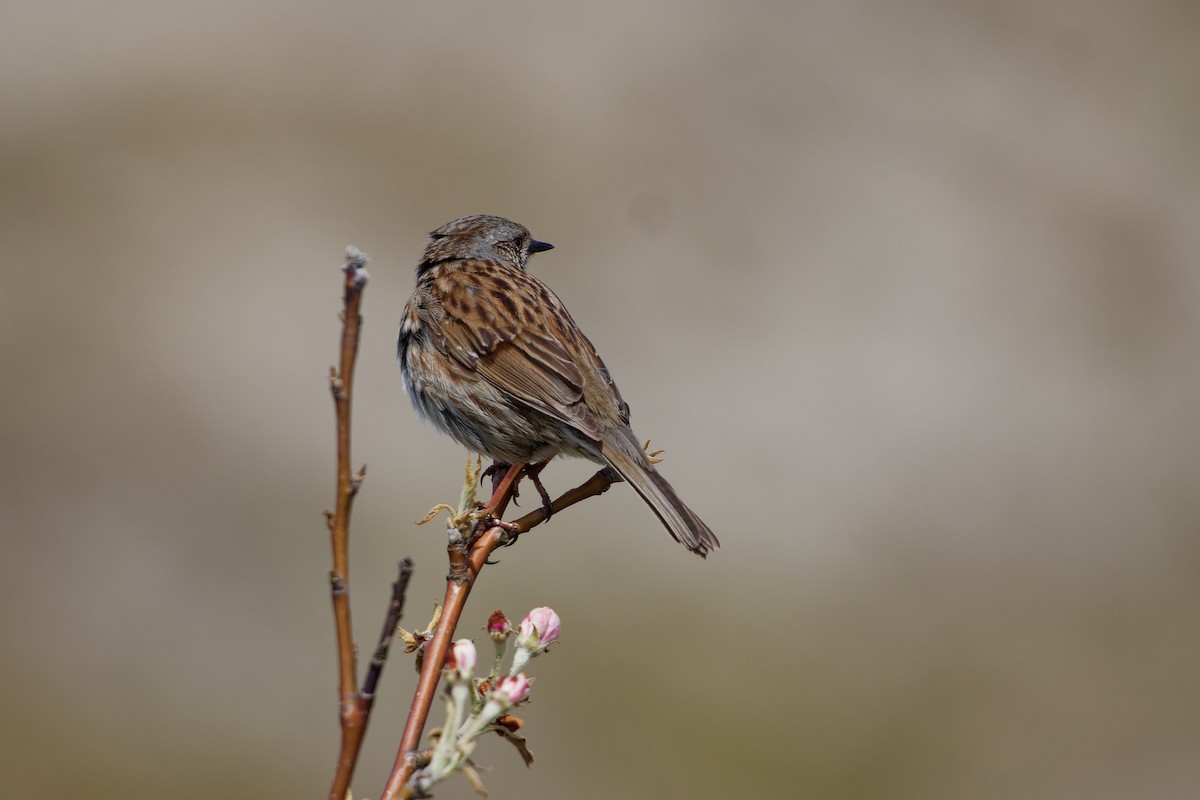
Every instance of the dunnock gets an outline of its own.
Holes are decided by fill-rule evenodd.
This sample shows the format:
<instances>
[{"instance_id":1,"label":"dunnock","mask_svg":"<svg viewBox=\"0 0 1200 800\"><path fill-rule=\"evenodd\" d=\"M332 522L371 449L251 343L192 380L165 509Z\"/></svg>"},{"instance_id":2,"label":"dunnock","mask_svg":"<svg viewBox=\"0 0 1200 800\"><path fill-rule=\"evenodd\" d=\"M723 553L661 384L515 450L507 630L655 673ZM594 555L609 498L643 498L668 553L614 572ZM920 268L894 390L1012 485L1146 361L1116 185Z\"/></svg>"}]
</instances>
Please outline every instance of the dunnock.
<instances>
[{"instance_id":1,"label":"dunnock","mask_svg":"<svg viewBox=\"0 0 1200 800\"><path fill-rule=\"evenodd\" d=\"M720 545L714 534L659 475L629 426L629 411L601 358L558 298L542 281L525 271L530 254L552 249L552 245L534 240L524 226L497 216L477 215L457 219L432 232L417 269L417 285L401 320L398 354L406 390L419 413L468 448L504 463L536 465L558 454L578 456L609 465L635 488L677 541L702 557Z\"/></svg>"}]
</instances>

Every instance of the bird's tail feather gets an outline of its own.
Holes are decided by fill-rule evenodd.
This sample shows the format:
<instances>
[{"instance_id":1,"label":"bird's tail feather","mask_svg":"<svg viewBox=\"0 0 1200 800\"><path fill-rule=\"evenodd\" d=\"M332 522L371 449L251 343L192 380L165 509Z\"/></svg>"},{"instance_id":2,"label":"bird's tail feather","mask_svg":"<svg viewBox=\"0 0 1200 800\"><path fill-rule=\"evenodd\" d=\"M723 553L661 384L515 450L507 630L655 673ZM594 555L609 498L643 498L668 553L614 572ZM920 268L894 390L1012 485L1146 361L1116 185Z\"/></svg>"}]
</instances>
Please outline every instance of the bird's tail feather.
<instances>
[{"instance_id":1,"label":"bird's tail feather","mask_svg":"<svg viewBox=\"0 0 1200 800\"><path fill-rule=\"evenodd\" d=\"M673 538L698 555L705 558L709 551L720 548L719 541L712 531L678 496L671 485L657 472L631 434L623 431L612 431L604 437L602 449L605 459L638 493L657 515Z\"/></svg>"}]
</instances>

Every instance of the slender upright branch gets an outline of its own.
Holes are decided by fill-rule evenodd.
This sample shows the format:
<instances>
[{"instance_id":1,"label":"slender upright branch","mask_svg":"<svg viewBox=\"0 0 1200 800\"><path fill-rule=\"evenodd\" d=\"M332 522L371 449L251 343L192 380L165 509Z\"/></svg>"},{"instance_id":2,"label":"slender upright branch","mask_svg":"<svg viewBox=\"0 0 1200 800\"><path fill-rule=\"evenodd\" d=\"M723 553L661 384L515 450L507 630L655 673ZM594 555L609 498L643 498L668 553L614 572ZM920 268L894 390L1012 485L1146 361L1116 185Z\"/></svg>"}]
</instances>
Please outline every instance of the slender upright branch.
<instances>
[{"instance_id":1,"label":"slender upright branch","mask_svg":"<svg viewBox=\"0 0 1200 800\"><path fill-rule=\"evenodd\" d=\"M473 573L468 567L469 555L485 548L489 554L499 543L489 535L496 525L469 546L458 536L451 536L447 549L450 567L447 576L447 586L439 622L432 638L426 643L420 674L393 769L380 800L412 796L408 782L417 766L417 749L437 688L445 658L478 570ZM513 465L498 485L486 507L491 516L499 517L505 510L523 469L523 465ZM481 545L486 539L491 545Z\"/></svg>"},{"instance_id":2,"label":"slender upright branch","mask_svg":"<svg viewBox=\"0 0 1200 800\"><path fill-rule=\"evenodd\" d=\"M344 272L343 310L341 316L343 325L339 365L330 371L330 387L334 402L337 425L337 478L335 511L327 516L331 538L333 566L330 576L337 642L339 674L339 702L344 716L356 690L356 654L352 635L349 594L348 555L349 522L352 502L365 475L365 468L352 475L350 455L351 431L351 401L354 372L362 322L360 311L362 292L367 280L365 253L348 247Z\"/></svg>"},{"instance_id":3,"label":"slender upright branch","mask_svg":"<svg viewBox=\"0 0 1200 800\"><path fill-rule=\"evenodd\" d=\"M402 611L406 589L413 566L409 558L401 561L380 638L361 689L357 685L357 655L351 628L348 545L350 511L353 500L365 477L365 466L352 473L350 454L350 416L354 371L362 323L360 311L362 293L367 281L366 256L355 248L347 248L343 297L342 330L339 365L330 371L330 388L334 400L337 428L337 478L335 511L325 513L331 539L333 565L330 578L338 656L338 688L341 741L336 769L329 795L330 800L344 800L361 748L381 672Z\"/></svg>"}]
</instances>

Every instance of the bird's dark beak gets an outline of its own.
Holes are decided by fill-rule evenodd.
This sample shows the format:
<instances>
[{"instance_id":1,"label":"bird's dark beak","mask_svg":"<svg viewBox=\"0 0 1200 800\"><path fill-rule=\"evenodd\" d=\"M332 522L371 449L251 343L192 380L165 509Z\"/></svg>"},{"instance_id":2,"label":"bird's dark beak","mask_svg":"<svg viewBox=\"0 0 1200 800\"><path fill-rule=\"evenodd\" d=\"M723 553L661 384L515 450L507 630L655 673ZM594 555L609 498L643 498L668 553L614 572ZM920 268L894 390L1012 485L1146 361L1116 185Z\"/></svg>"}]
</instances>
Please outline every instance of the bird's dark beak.
<instances>
[{"instance_id":1,"label":"bird's dark beak","mask_svg":"<svg viewBox=\"0 0 1200 800\"><path fill-rule=\"evenodd\" d=\"M554 245L549 243L535 240L532 240L529 249L529 253L537 253L554 249Z\"/></svg>"}]
</instances>

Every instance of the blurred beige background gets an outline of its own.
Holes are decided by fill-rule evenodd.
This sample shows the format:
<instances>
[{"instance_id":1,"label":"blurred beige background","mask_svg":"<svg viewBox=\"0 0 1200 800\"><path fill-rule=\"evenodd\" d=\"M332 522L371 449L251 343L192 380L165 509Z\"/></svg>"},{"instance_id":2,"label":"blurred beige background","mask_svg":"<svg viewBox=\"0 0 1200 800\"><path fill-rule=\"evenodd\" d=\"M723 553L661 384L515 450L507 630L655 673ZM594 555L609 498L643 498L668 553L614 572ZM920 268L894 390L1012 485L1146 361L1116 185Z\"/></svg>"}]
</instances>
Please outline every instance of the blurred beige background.
<instances>
[{"instance_id":1,"label":"blurred beige background","mask_svg":"<svg viewBox=\"0 0 1200 800\"><path fill-rule=\"evenodd\" d=\"M487 572L467 612L467 633L498 606L513 615L549 603L565 621L561 645L534 665L539 685L525 716L537 763L527 772L498 740L477 751L494 797L1193 798L1200 792L1200 372L1199 6L1178 3L976 2L676 3L8 3L0 40L3 125L0 134L3 518L0 764L10 797L323 797L337 745L327 540L320 512L333 502L333 423L325 376L336 355L341 253L352 242L373 256L356 406L355 459L370 466L354 521L352 582L357 639L371 647L399 556L417 560L406 626L423 623L444 582L440 528L412 526L430 505L456 497L463 452L419 423L404 397L393 353L398 320L425 232L462 213L503 213L558 247L533 261L598 346L633 406L636 431L670 451L664 471L726 544L705 564L675 545L625 486L542 527ZM397 655L386 672L355 795L379 796L414 682L409 660ZM591 470L571 463L546 472L550 488L563 491ZM438 796L471 796L460 780Z\"/></svg>"}]
</instances>

